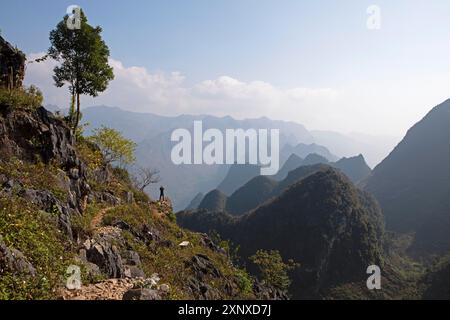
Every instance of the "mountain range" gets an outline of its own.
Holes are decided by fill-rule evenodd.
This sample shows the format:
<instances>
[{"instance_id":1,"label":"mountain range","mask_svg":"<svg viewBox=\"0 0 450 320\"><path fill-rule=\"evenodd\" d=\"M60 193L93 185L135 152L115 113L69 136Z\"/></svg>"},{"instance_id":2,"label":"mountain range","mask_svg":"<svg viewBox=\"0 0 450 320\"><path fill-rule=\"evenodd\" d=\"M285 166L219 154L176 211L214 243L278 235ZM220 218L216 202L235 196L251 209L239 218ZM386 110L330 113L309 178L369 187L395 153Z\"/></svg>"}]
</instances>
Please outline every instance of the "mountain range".
<instances>
[{"instance_id":1,"label":"mountain range","mask_svg":"<svg viewBox=\"0 0 450 320\"><path fill-rule=\"evenodd\" d=\"M255 128L280 129L280 158L282 164L292 154L296 154L303 158L312 153L316 153L325 157L330 161L336 161L338 158L368 152L373 143L378 144L378 141L367 142L365 148L359 148L361 144L351 139L344 140L343 135L331 132L328 136L348 142L346 152L333 154L330 150L333 145L333 139L328 139L324 145L318 144L313 133L300 124L292 122L272 120L265 118L239 120L228 117L216 117L204 115L182 115L174 117L161 116L148 113L137 113L123 110L117 107L97 106L83 109L83 120L86 125L85 132L88 136L93 129L102 126L112 127L122 132L124 136L135 141L138 145L136 154L138 166L150 166L160 170L161 181L173 203L175 210L185 209L191 200L200 192L205 193L219 186L226 176L230 167L226 165L215 166L201 165L185 165L177 166L173 165L170 159L170 153L172 146L170 139L171 132L175 129L180 128L192 129L194 120L202 120L204 129L215 128L220 130L240 128L244 129ZM383 142L383 148L379 144L376 148L384 150L375 157L371 156L370 162L373 166L389 152L390 145ZM159 184L148 187L147 192L154 196L158 195ZM230 195L233 190L228 188L225 183L222 189ZM233 187L240 187L242 184Z\"/></svg>"},{"instance_id":2,"label":"mountain range","mask_svg":"<svg viewBox=\"0 0 450 320\"><path fill-rule=\"evenodd\" d=\"M344 158L336 162L330 162L324 157L314 154L309 154L304 160L295 154L292 154L277 175L271 177L259 175L258 167L249 165L235 165L230 168L229 172L223 182L217 188L207 194L197 207L193 207L193 203L198 202L193 200L187 210L192 209L206 209L214 211L220 211L225 210L232 214L241 214L257 206L271 197L279 195L282 191L292 183L300 178L304 177L306 173L313 172L323 167L324 164L337 168L346 175L355 183L357 183L370 175L371 171L365 162L362 155L351 158Z\"/></svg>"}]
</instances>

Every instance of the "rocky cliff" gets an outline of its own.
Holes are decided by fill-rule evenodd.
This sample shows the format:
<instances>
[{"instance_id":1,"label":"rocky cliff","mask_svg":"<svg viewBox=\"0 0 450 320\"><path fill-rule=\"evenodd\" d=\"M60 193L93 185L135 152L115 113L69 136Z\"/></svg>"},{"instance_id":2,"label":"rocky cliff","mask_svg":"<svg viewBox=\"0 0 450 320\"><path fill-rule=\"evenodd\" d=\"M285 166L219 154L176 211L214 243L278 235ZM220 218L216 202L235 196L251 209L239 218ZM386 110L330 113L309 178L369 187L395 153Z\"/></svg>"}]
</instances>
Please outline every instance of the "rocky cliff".
<instances>
[{"instance_id":1,"label":"rocky cliff","mask_svg":"<svg viewBox=\"0 0 450 320\"><path fill-rule=\"evenodd\" d=\"M25 66L26 57L21 51L14 47L2 37L0 35L0 87L9 88L16 88L21 87L24 78Z\"/></svg>"}]
</instances>

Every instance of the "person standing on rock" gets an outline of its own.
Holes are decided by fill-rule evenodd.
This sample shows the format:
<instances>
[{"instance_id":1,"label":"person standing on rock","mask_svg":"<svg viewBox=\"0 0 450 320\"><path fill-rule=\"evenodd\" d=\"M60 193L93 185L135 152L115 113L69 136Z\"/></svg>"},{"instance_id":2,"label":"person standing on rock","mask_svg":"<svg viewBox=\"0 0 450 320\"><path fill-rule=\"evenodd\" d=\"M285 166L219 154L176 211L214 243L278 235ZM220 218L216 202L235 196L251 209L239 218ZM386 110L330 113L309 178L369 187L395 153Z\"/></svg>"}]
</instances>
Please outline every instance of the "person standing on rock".
<instances>
[{"instance_id":1,"label":"person standing on rock","mask_svg":"<svg viewBox=\"0 0 450 320\"><path fill-rule=\"evenodd\" d=\"M165 200L164 191L165 189L162 185L160 188L160 196L159 201L161 202Z\"/></svg>"}]
</instances>

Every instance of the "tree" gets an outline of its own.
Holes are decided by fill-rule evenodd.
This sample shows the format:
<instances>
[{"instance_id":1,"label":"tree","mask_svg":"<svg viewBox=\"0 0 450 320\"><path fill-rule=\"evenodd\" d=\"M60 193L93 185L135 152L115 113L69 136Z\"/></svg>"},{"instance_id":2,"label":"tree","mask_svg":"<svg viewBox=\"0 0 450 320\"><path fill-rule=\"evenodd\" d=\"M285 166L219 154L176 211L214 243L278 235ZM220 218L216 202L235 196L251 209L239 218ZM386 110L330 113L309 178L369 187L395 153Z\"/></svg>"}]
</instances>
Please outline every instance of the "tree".
<instances>
[{"instance_id":1,"label":"tree","mask_svg":"<svg viewBox=\"0 0 450 320\"><path fill-rule=\"evenodd\" d=\"M255 255L252 256L248 259L252 262L257 265L262 279L265 283L274 287L286 291L290 287L291 281L288 275L288 271L295 270L299 265L292 260L288 260L288 262L284 263L280 254L279 251L275 250L268 251L262 250L258 250Z\"/></svg>"},{"instance_id":2,"label":"tree","mask_svg":"<svg viewBox=\"0 0 450 320\"><path fill-rule=\"evenodd\" d=\"M137 169L137 173L133 176L133 180L134 184L139 190L144 191L144 189L148 186L152 184L157 183L160 181L159 170L146 167L140 167Z\"/></svg>"},{"instance_id":3,"label":"tree","mask_svg":"<svg viewBox=\"0 0 450 320\"><path fill-rule=\"evenodd\" d=\"M102 28L90 26L84 13L81 9L80 12L81 28L72 30L67 27L68 14L64 17L63 21L59 22L55 29L50 32L50 38L51 46L48 50L48 55L61 63L54 68L54 79L56 87L62 87L68 83L71 98L70 108L68 118L70 124L75 131L77 128L81 117L80 108L80 95L89 95L95 97L101 92L105 91L109 83L114 78L113 69L108 65L109 49L101 37Z\"/></svg>"},{"instance_id":4,"label":"tree","mask_svg":"<svg viewBox=\"0 0 450 320\"><path fill-rule=\"evenodd\" d=\"M108 128L103 126L99 129L95 129L93 135L88 138L88 139L99 147L104 157L106 163L109 164L116 162L123 166L124 165L133 163L135 160L134 152L137 145L132 141L124 138L120 132L114 129Z\"/></svg>"}]
</instances>

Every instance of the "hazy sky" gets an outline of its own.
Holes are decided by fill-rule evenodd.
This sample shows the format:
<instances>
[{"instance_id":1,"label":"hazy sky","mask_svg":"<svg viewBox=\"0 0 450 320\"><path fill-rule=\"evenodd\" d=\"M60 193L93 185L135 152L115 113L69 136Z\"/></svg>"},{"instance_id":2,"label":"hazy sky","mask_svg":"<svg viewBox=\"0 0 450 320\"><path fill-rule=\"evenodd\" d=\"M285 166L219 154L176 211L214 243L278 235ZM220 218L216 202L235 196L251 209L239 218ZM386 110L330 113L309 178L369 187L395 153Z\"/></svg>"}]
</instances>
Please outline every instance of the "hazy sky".
<instances>
[{"instance_id":1,"label":"hazy sky","mask_svg":"<svg viewBox=\"0 0 450 320\"><path fill-rule=\"evenodd\" d=\"M231 115L239 118L264 116L297 121L311 129L334 130L344 132L359 132L400 136L434 106L450 97L450 0L380 0L290 1L276 0L178 0L162 1L134 0L124 1L88 0L2 1L0 8L0 29L5 37L32 57L37 57L49 47L48 34L65 13L68 5L77 4L84 9L91 24L102 25L104 38L111 50L111 63L115 68L116 79L107 91L95 100L84 98L84 106L102 104L118 106L126 109L172 115L183 113L206 113L218 115ZM32 64L28 66L27 82L36 84L45 91L46 102L65 106L69 101L66 90L56 90L52 85L51 72L54 62L48 61L40 65ZM373 3L381 8L381 30L369 30L365 24L369 16L365 10Z\"/></svg>"}]
</instances>

